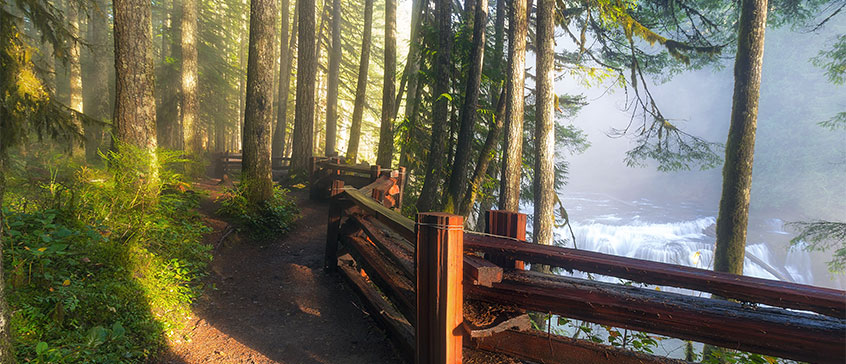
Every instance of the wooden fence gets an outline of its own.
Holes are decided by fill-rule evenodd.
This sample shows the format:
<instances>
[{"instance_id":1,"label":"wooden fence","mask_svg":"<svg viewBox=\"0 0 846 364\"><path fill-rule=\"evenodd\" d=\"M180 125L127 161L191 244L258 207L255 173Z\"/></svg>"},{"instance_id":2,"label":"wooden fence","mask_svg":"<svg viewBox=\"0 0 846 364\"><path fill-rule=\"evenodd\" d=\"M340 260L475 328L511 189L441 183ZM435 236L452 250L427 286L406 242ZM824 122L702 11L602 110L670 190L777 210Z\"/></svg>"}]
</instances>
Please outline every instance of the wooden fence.
<instances>
[{"instance_id":1,"label":"wooden fence","mask_svg":"<svg viewBox=\"0 0 846 364\"><path fill-rule=\"evenodd\" d=\"M790 359L818 363L843 363L846 356L846 291L719 273L712 271L551 246L542 246L525 242L526 215L507 211L489 211L486 235L463 231L463 217L439 213L419 213L416 222L402 216L379 194L388 186L404 185L391 175L370 174L371 183L356 189L348 184L365 183L365 179L353 179L337 172L364 174L364 169L329 161L315 163L315 181L329 185L325 192L331 196L327 232L325 269L338 272L359 295L375 321L383 327L408 362L432 364L459 363L476 355L500 355L540 363L680 363L684 362L533 330L526 312L536 312ZM731 300L705 298L636 287L540 273L523 270L525 262L622 278L636 282L690 289L717 295Z\"/></svg>"},{"instance_id":2,"label":"wooden fence","mask_svg":"<svg viewBox=\"0 0 846 364\"><path fill-rule=\"evenodd\" d=\"M212 177L217 178L223 178L224 175L235 176L240 174L243 158L242 153L225 152L216 154L212 157L213 163L213 170ZM287 174L289 167L291 158L287 157L272 157L271 161L271 165L276 175Z\"/></svg>"}]
</instances>

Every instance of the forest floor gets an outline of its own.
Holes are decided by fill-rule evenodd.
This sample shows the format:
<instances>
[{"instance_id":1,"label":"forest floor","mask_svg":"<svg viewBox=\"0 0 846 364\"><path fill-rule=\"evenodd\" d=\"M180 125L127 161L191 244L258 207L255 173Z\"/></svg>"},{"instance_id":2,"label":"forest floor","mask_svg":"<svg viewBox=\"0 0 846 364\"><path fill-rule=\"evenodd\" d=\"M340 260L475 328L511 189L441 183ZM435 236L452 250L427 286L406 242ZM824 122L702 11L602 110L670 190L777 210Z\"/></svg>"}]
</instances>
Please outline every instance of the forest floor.
<instances>
[{"instance_id":1,"label":"forest floor","mask_svg":"<svg viewBox=\"0 0 846 364\"><path fill-rule=\"evenodd\" d=\"M216 198L222 189L212 180L196 184L196 188L209 191L209 196L202 201L200 209L214 232L206 237L208 243L215 245L214 256L206 282L206 292L194 305L192 318L179 338L171 340L169 350L155 362L173 364L216 363L294 363L301 364L324 363L402 363L383 333L375 326L353 292L346 287L339 277L324 272L322 268L327 216L327 205L309 200L307 190L293 190L289 195L296 200L301 216L290 233L277 239L265 242L251 241L229 232L231 226L216 215Z\"/></svg>"}]
</instances>

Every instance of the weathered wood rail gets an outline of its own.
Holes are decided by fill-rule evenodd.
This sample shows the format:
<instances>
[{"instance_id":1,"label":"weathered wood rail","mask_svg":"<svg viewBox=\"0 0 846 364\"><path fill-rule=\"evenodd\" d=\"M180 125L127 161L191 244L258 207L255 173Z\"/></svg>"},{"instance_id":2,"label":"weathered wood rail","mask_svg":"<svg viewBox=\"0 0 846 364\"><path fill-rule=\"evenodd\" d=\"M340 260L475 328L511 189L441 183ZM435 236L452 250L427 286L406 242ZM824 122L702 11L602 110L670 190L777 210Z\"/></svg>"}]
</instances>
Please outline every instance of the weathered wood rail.
<instances>
[{"instance_id":1,"label":"weathered wood rail","mask_svg":"<svg viewBox=\"0 0 846 364\"><path fill-rule=\"evenodd\" d=\"M243 159L242 153L225 152L216 154L213 157L213 178L222 178L226 175L232 176L240 173ZM291 158L287 157L272 157L271 161L272 169L275 171L281 171L281 173L287 173Z\"/></svg>"},{"instance_id":2,"label":"weathered wood rail","mask_svg":"<svg viewBox=\"0 0 846 364\"><path fill-rule=\"evenodd\" d=\"M401 216L375 191L385 189L392 177L383 174L357 189L346 184L337 171L363 174L365 170L328 161L316 163L316 181L328 174L335 175L327 192L331 196L327 235L325 268L340 273L361 298L374 318L387 332L407 361L419 363L462 363L462 358L479 351L498 353L522 360L545 363L680 363L684 362L532 330L525 312L533 311L752 352L814 363L844 363L846 353L846 291L713 272L705 270L558 247L534 245L525 241L526 215L504 211L488 211L488 234L464 232L462 217L439 213L420 213L416 222ZM524 271L524 263L546 265L622 278L636 282L691 289L739 301L720 300L623 285ZM479 321L472 313L487 309L501 313L492 319Z\"/></svg>"}]
</instances>

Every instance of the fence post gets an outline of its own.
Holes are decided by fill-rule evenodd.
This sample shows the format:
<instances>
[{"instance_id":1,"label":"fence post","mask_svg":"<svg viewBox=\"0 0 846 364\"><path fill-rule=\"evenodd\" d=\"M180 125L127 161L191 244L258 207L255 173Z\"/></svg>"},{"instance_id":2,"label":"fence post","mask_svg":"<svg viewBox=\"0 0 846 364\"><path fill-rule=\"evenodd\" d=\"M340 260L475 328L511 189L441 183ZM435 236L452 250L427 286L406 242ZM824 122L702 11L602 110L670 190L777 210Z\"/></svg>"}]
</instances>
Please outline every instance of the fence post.
<instances>
[{"instance_id":1,"label":"fence post","mask_svg":"<svg viewBox=\"0 0 846 364\"><path fill-rule=\"evenodd\" d=\"M343 180L334 180L330 192L330 203L328 217L327 234L324 261L324 269L327 271L335 271L337 268L337 259L338 237L343 210L343 205L337 196L343 192L344 184Z\"/></svg>"},{"instance_id":2,"label":"fence post","mask_svg":"<svg viewBox=\"0 0 846 364\"><path fill-rule=\"evenodd\" d=\"M526 231L527 215L517 212L501 210L491 210L486 212L486 233L514 238L525 241L526 239ZM524 269L525 265L523 261L509 259L503 256L496 255L488 257L490 261L504 268Z\"/></svg>"},{"instance_id":3,"label":"fence post","mask_svg":"<svg viewBox=\"0 0 846 364\"><path fill-rule=\"evenodd\" d=\"M396 210L401 212L402 208L404 192L404 188L407 180L406 169L405 167L398 167L397 186L398 184L399 190L396 205Z\"/></svg>"},{"instance_id":4,"label":"fence post","mask_svg":"<svg viewBox=\"0 0 846 364\"><path fill-rule=\"evenodd\" d=\"M463 220L462 216L440 213L419 213L416 226L417 239L416 250L416 286L417 298L415 363L420 364L460 364L462 360L463 318Z\"/></svg>"},{"instance_id":5,"label":"fence post","mask_svg":"<svg viewBox=\"0 0 846 364\"><path fill-rule=\"evenodd\" d=\"M373 165L371 166L370 167L370 175L371 183L376 181L379 177L381 172L381 167L378 165Z\"/></svg>"}]
</instances>

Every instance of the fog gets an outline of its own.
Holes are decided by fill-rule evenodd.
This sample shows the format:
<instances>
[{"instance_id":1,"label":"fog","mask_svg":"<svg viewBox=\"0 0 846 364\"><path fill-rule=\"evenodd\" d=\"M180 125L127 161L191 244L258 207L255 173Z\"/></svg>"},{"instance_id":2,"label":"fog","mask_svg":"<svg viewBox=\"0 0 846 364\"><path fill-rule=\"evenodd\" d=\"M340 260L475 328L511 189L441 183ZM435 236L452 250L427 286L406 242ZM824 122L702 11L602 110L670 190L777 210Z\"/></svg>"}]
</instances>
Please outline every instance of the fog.
<instances>
[{"instance_id":1,"label":"fog","mask_svg":"<svg viewBox=\"0 0 846 364\"><path fill-rule=\"evenodd\" d=\"M843 130L831 131L816 124L846 109L846 87L829 84L822 70L811 64L810 59L832 42L834 35L846 31L846 25L842 21L816 33L771 29L767 32L759 111L748 244L752 249L769 248L760 255L771 255L770 262L781 272L796 270L795 280L809 279L806 283L843 288L843 277L829 275L823 263L829 259L831 253L788 252L787 243L794 233L783 226L783 222L816 219L846 220L846 134ZM612 138L607 135L612 128L624 128L630 120L632 110L625 110L625 93L619 89L606 92L607 84L586 89L579 79L565 78L556 84L557 93L584 94L589 102L571 122L586 132L592 145L585 153L564 157L570 166L568 183L559 193L570 211L570 218L578 226L577 241L592 241L598 237L578 236L612 226L631 235L655 230L667 224L712 225L717 213L721 186L721 168L666 173L657 171L654 162L643 168L627 167L624 161L625 152L634 146L632 138ZM681 73L667 82L654 81L650 88L663 114L682 130L712 142L725 143L730 118L733 88L732 61L728 56L721 69L706 69ZM702 244L713 246L713 225L698 236L681 241L697 240L698 246L688 247L691 252L703 250ZM605 236L603 244L621 245L620 239L636 240L630 249L643 249L643 241L636 236L614 237ZM655 239L673 240L667 235L658 234ZM607 247L617 254L625 255L621 250Z\"/></svg>"}]
</instances>

